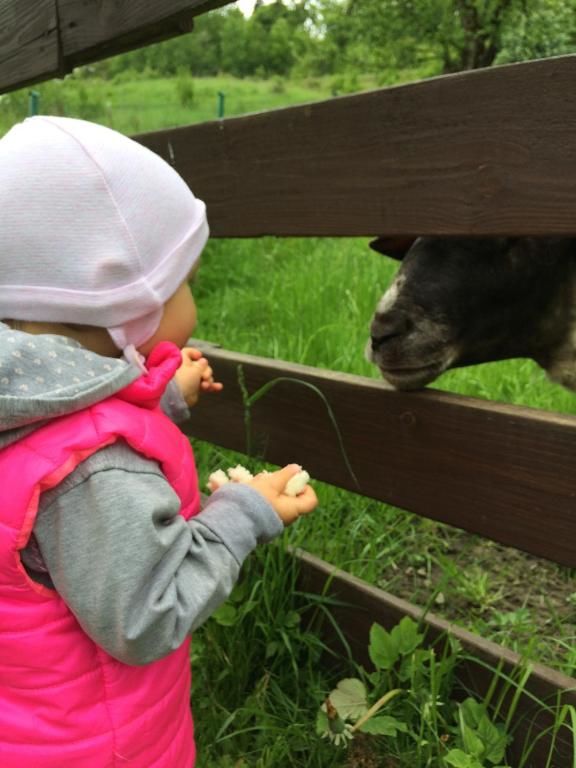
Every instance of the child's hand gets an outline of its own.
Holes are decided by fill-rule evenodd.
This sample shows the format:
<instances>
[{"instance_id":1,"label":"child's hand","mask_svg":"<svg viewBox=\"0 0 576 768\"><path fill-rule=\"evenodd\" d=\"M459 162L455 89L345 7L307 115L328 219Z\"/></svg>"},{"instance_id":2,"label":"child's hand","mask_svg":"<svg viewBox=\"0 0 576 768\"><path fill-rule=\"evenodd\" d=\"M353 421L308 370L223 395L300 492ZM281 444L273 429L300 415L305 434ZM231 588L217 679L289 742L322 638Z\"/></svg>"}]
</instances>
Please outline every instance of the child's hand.
<instances>
[{"instance_id":1,"label":"child's hand","mask_svg":"<svg viewBox=\"0 0 576 768\"><path fill-rule=\"evenodd\" d=\"M248 484L264 496L274 509L285 525L291 525L299 516L311 513L319 501L311 485L306 485L303 491L296 496L288 496L283 492L288 481L302 470L297 464L291 464L278 471L256 475Z\"/></svg>"},{"instance_id":2,"label":"child's hand","mask_svg":"<svg viewBox=\"0 0 576 768\"><path fill-rule=\"evenodd\" d=\"M214 381L212 369L207 359L203 356L201 351L195 348L186 347L181 350L182 362L174 377L188 406L192 407L196 404L201 392L217 392L222 390L223 384Z\"/></svg>"}]
</instances>

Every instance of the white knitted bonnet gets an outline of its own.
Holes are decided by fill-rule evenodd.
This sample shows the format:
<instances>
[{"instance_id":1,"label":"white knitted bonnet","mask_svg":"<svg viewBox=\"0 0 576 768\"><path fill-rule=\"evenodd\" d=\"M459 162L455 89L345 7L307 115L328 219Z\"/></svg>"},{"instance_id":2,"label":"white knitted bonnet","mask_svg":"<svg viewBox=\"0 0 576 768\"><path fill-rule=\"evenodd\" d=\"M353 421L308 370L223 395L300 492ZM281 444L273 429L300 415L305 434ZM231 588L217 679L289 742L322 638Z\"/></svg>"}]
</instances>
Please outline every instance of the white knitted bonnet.
<instances>
[{"instance_id":1,"label":"white knitted bonnet","mask_svg":"<svg viewBox=\"0 0 576 768\"><path fill-rule=\"evenodd\" d=\"M0 140L0 319L77 323L107 328L118 349L141 345L154 334L162 316L163 306L187 277L207 241L208 227L204 203L196 198L176 171L152 151L111 129L78 119L38 116L16 125Z\"/></svg>"}]
</instances>

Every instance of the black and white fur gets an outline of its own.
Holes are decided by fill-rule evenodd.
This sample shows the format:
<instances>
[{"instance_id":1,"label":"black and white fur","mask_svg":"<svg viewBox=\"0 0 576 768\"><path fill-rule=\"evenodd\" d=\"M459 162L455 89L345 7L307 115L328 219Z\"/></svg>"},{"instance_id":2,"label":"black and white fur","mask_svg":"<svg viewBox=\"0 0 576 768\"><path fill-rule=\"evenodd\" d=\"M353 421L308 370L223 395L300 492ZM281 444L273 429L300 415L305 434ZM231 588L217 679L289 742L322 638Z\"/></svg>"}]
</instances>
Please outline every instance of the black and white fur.
<instances>
[{"instance_id":1,"label":"black and white fur","mask_svg":"<svg viewBox=\"0 0 576 768\"><path fill-rule=\"evenodd\" d=\"M546 370L551 379L576 391L576 238L439 238L423 237L412 241L393 241L381 238L371 243L371 248L403 261L398 273L378 304L371 322L367 356L380 370L385 380L395 388L406 390L422 388L448 369L510 358L531 358Z\"/></svg>"}]
</instances>

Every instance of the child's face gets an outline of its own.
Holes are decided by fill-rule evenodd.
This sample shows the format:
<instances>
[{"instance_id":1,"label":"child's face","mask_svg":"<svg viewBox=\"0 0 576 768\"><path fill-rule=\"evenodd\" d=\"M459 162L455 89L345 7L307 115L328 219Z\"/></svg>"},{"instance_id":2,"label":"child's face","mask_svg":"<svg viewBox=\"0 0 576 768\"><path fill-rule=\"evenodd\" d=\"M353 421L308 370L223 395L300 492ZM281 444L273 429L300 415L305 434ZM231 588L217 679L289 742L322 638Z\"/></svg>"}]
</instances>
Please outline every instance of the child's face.
<instances>
[{"instance_id":1,"label":"child's face","mask_svg":"<svg viewBox=\"0 0 576 768\"><path fill-rule=\"evenodd\" d=\"M185 281L164 305L164 312L159 326L154 335L137 349L145 357L160 341L171 341L180 348L184 347L196 326L196 307L188 281Z\"/></svg>"}]
</instances>

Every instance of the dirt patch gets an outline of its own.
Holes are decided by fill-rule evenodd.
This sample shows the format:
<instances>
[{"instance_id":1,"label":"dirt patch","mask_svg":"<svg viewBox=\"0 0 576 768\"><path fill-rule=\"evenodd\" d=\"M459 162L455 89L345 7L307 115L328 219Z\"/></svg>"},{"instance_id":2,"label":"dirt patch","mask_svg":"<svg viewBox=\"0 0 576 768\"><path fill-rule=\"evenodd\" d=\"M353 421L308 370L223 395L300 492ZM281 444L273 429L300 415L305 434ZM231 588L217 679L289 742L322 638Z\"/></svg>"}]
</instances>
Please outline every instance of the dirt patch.
<instances>
[{"instance_id":1,"label":"dirt patch","mask_svg":"<svg viewBox=\"0 0 576 768\"><path fill-rule=\"evenodd\" d=\"M382 757L377 755L373 747L373 739L361 733L357 733L353 742L349 745L345 768L400 768L400 764L394 757Z\"/></svg>"},{"instance_id":2,"label":"dirt patch","mask_svg":"<svg viewBox=\"0 0 576 768\"><path fill-rule=\"evenodd\" d=\"M429 606L430 611L527 656L572 675L576 675L576 572L545 560L457 530L442 527L440 551L417 556L399 564L395 576L382 582L381 586L396 595L422 606Z\"/></svg>"}]
</instances>

